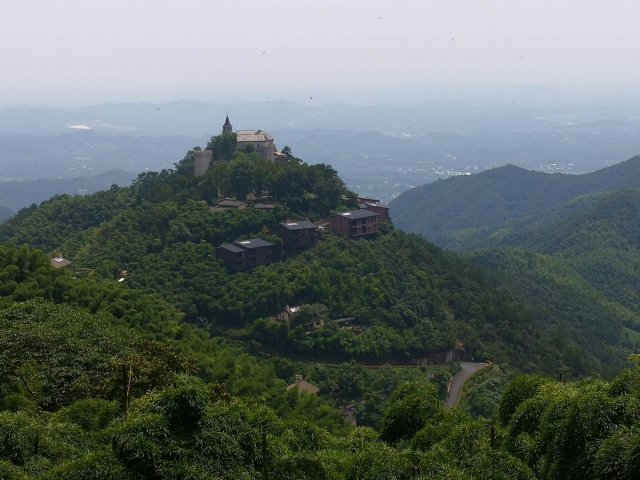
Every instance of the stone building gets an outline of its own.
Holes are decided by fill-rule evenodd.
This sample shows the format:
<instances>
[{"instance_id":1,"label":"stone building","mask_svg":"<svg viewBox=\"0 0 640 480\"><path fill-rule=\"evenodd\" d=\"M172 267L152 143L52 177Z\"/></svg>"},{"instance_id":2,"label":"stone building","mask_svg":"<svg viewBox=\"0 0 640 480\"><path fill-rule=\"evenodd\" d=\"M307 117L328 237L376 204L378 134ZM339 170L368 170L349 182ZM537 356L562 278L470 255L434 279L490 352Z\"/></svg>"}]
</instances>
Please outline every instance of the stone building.
<instances>
[{"instance_id":1,"label":"stone building","mask_svg":"<svg viewBox=\"0 0 640 480\"><path fill-rule=\"evenodd\" d=\"M196 176L204 175L208 169L211 163L213 156L213 152L210 150L198 150L194 152L194 170Z\"/></svg>"},{"instance_id":2,"label":"stone building","mask_svg":"<svg viewBox=\"0 0 640 480\"><path fill-rule=\"evenodd\" d=\"M274 161L276 151L273 139L271 135L261 130L240 130L236 132L237 144L237 149L242 150L250 146L254 151L260 155L261 159L269 161Z\"/></svg>"},{"instance_id":3,"label":"stone building","mask_svg":"<svg viewBox=\"0 0 640 480\"><path fill-rule=\"evenodd\" d=\"M237 143L237 150L242 150L249 147L260 156L262 160L274 161L276 156L276 150L273 138L270 134L261 130L239 130L235 132ZM210 150L199 150L194 153L194 172L196 176L204 175L213 161L217 161L213 157L213 152ZM222 130L222 135L234 134L232 125L227 114Z\"/></svg>"}]
</instances>

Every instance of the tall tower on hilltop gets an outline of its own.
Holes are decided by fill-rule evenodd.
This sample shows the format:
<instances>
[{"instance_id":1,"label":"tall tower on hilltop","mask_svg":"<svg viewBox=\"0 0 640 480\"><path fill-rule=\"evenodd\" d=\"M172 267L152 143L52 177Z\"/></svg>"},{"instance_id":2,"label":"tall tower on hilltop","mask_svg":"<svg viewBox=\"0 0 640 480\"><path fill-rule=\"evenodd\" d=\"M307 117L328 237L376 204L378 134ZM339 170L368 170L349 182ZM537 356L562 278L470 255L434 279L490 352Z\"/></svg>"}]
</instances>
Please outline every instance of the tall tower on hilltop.
<instances>
[{"instance_id":1,"label":"tall tower on hilltop","mask_svg":"<svg viewBox=\"0 0 640 480\"><path fill-rule=\"evenodd\" d=\"M227 114L225 124L224 122L222 133L223 135L232 133L232 127Z\"/></svg>"}]
</instances>

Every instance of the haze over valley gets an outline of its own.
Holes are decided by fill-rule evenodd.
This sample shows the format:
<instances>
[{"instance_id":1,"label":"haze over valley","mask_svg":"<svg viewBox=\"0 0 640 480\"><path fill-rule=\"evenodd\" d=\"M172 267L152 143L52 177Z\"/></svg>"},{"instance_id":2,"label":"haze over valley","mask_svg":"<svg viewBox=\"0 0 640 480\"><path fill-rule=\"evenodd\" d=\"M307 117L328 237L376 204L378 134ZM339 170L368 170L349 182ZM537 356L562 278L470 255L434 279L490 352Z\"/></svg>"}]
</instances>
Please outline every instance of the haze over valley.
<instances>
[{"instance_id":1,"label":"haze over valley","mask_svg":"<svg viewBox=\"0 0 640 480\"><path fill-rule=\"evenodd\" d=\"M211 104L191 102L178 102L167 104L119 104L69 109L16 108L0 110L0 182L83 177L106 173L110 170L125 170L133 177L143 171L171 168L190 147L205 145L211 136L217 134L227 111L237 126L261 128L273 134L278 147L290 146L297 155L311 163L327 163L334 166L353 190L388 202L407 189L451 176L465 175L508 164L545 172L585 173L619 162L636 154L640 143L640 107L626 106L520 106L516 104L477 107L471 104L429 103L413 106L351 106L344 104L311 106L280 101L242 104ZM30 188L32 195L26 194L10 204L0 204L13 210L49 198ZM48 193L81 193L95 189L80 186L74 189L61 183L57 192L47 189ZM541 102L524 88L515 99ZM115 175L112 183L126 183L122 176Z\"/></svg>"}]
</instances>

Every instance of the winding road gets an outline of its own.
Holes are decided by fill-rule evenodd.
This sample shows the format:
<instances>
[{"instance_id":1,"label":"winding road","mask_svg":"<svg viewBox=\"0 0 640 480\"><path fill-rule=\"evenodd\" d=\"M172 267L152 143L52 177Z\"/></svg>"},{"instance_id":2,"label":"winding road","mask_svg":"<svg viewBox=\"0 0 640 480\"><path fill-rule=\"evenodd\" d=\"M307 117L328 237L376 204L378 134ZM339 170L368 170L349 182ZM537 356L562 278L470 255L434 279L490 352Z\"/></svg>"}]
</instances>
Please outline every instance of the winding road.
<instances>
[{"instance_id":1,"label":"winding road","mask_svg":"<svg viewBox=\"0 0 640 480\"><path fill-rule=\"evenodd\" d=\"M446 407L451 408L457 406L461 396L463 387L466 381L473 375L480 370L490 365L489 363L459 362L462 370L453 376L447 396Z\"/></svg>"}]
</instances>

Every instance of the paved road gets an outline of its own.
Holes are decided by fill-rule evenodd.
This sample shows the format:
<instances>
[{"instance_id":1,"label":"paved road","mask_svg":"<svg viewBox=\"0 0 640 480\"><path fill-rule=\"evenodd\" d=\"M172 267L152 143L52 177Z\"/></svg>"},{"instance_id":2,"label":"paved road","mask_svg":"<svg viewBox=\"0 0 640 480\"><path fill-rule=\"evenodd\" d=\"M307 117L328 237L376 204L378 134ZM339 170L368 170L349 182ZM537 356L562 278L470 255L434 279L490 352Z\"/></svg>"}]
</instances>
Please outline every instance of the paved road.
<instances>
[{"instance_id":1,"label":"paved road","mask_svg":"<svg viewBox=\"0 0 640 480\"><path fill-rule=\"evenodd\" d=\"M456 407L459 402L463 387L466 381L475 373L481 369L486 367L490 364L486 363L460 362L462 370L455 375L452 379L447 398L446 404L448 408Z\"/></svg>"}]
</instances>

